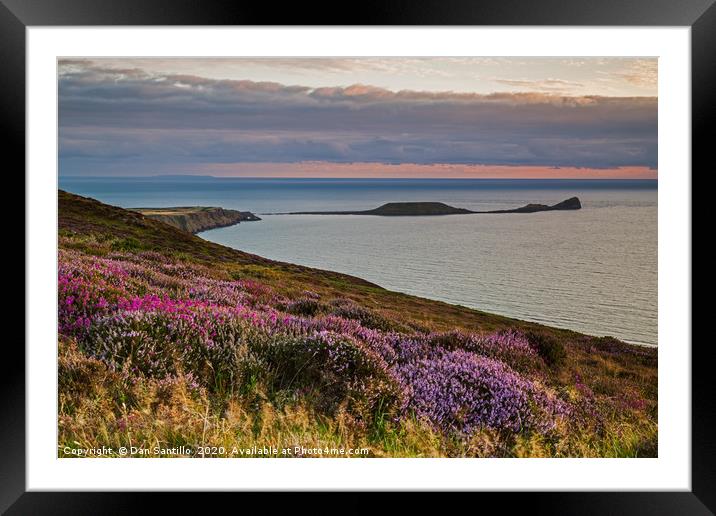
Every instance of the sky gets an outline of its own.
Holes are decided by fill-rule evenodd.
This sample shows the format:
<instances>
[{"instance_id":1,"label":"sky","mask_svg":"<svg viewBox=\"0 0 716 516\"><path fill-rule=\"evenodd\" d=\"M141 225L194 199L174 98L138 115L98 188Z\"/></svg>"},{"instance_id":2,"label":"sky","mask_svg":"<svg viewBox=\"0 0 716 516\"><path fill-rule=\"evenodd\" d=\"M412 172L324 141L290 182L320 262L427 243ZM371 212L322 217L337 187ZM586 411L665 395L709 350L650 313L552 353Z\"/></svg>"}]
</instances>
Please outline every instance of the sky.
<instances>
[{"instance_id":1,"label":"sky","mask_svg":"<svg viewBox=\"0 0 716 516\"><path fill-rule=\"evenodd\" d=\"M256 177L637 178L657 178L657 58L564 58L504 57L404 58L66 58L58 61L59 125L59 170L61 176L148 176L177 174Z\"/></svg>"}]
</instances>

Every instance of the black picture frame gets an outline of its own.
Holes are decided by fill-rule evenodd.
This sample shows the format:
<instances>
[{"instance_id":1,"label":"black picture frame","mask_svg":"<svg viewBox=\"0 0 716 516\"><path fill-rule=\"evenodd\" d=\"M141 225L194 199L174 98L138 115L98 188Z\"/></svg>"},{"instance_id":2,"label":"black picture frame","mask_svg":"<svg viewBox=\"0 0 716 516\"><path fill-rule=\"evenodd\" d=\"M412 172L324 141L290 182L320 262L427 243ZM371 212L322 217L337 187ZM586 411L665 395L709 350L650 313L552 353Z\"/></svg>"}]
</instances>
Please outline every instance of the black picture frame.
<instances>
[{"instance_id":1,"label":"black picture frame","mask_svg":"<svg viewBox=\"0 0 716 516\"><path fill-rule=\"evenodd\" d=\"M0 114L8 161L25 167L25 28L29 26L150 25L509 25L691 26L692 48L692 168L706 168L708 141L707 124L713 120L716 80L716 7L713 0L601 0L545 0L522 2L518 0L389 1L363 4L355 11L340 10L335 6L324 9L319 4L287 3L279 8L267 3L214 2L189 0L0 0L0 87L2 91ZM716 512L716 456L714 383L709 356L710 341L694 342L692 348L692 488L691 492L547 493L484 493L479 495L510 509L524 508L531 514L711 514ZM0 424L0 510L12 514L123 514L147 506L148 494L52 492L25 492L25 358L23 349L15 344L14 350L8 345L4 351L6 364L11 364L0 377L2 398ZM164 511L185 505L186 494L158 494ZM344 494L341 511L353 511L360 505L360 493ZM227 494L212 494L212 502L229 502ZM259 495L242 494L244 507ZM295 504L295 494L289 500ZM381 507L390 509L383 501Z\"/></svg>"}]
</instances>

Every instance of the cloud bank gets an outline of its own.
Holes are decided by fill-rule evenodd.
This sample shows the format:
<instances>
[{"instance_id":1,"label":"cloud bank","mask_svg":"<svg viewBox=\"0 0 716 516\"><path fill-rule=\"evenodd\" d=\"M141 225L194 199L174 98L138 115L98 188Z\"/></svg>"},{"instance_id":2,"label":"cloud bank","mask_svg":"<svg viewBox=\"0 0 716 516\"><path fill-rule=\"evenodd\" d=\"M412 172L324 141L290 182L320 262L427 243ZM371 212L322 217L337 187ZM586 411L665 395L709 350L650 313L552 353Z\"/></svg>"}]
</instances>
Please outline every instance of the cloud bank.
<instances>
[{"instance_id":1,"label":"cloud bank","mask_svg":"<svg viewBox=\"0 0 716 516\"><path fill-rule=\"evenodd\" d=\"M649 97L564 96L548 90L563 85L557 78L533 92L480 94L447 92L394 91L363 84L319 88L244 80L216 80L188 74L149 73L137 68L103 67L100 61L66 60L59 63L60 174L71 175L114 173L150 174L195 165L197 170L216 164L327 162L337 163L426 164L464 164L598 168L635 167L657 168L657 98Z\"/></svg>"}]
</instances>

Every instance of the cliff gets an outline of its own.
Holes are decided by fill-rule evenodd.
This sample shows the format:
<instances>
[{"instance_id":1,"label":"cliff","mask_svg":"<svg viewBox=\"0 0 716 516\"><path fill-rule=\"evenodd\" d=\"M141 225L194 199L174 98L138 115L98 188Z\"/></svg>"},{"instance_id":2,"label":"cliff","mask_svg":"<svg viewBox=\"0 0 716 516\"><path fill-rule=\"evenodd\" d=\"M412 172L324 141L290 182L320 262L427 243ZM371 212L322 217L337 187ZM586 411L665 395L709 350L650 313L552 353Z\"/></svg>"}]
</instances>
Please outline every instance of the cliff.
<instances>
[{"instance_id":1,"label":"cliff","mask_svg":"<svg viewBox=\"0 0 716 516\"><path fill-rule=\"evenodd\" d=\"M234 225L242 221L256 221L261 219L252 213L215 207L172 207L168 208L137 208L133 210L147 217L166 223L184 231L195 234L202 231Z\"/></svg>"}]
</instances>

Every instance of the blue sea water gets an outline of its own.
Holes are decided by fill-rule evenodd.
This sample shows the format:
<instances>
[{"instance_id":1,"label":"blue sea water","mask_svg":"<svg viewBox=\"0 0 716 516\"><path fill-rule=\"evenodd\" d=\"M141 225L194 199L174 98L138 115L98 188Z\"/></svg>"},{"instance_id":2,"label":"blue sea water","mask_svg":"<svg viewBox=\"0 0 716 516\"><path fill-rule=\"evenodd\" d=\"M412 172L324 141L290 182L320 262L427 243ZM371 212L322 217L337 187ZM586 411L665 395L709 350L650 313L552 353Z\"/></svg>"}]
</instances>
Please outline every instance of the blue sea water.
<instances>
[{"instance_id":1,"label":"blue sea water","mask_svg":"<svg viewBox=\"0 0 716 516\"><path fill-rule=\"evenodd\" d=\"M456 215L436 217L388 217L325 215L261 215L264 220L203 232L200 237L266 257L356 275L389 289L597 335L611 335L632 342L657 346L657 182L645 180L566 180L258 179L188 177L156 178L60 178L59 188L121 207L218 206L262 214L275 212L372 209L386 202L434 201L475 210L488 210L518 207L531 202L552 204L577 195L584 208L578 211L490 215Z\"/></svg>"}]
</instances>

